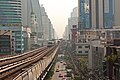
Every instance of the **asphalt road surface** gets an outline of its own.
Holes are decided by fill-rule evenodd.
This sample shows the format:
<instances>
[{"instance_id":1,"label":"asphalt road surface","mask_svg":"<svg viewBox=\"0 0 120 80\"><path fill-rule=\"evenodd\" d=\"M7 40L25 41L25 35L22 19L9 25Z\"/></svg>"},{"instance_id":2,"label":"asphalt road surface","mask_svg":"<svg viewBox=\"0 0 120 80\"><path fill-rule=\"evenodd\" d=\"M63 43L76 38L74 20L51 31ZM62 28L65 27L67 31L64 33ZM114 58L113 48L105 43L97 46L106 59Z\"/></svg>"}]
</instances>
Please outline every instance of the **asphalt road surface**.
<instances>
[{"instance_id":1,"label":"asphalt road surface","mask_svg":"<svg viewBox=\"0 0 120 80\"><path fill-rule=\"evenodd\" d=\"M67 73L65 69L66 69L66 63L62 61L58 62L57 62L55 66L55 70L54 74L52 78L52 80L67 80L67 76L66 78Z\"/></svg>"}]
</instances>

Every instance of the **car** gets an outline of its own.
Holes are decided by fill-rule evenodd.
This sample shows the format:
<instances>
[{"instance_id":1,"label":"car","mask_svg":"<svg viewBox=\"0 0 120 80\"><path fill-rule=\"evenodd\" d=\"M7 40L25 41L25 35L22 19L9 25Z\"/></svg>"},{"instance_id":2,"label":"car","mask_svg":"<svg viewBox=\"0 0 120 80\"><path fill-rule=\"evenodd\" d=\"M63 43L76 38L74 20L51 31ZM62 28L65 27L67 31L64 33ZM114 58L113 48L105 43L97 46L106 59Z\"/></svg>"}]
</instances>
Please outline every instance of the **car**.
<instances>
[{"instance_id":1,"label":"car","mask_svg":"<svg viewBox=\"0 0 120 80\"><path fill-rule=\"evenodd\" d=\"M59 64L58 67L59 69Z\"/></svg>"},{"instance_id":2,"label":"car","mask_svg":"<svg viewBox=\"0 0 120 80\"><path fill-rule=\"evenodd\" d=\"M63 61L60 61L60 63L63 63Z\"/></svg>"},{"instance_id":3,"label":"car","mask_svg":"<svg viewBox=\"0 0 120 80\"><path fill-rule=\"evenodd\" d=\"M56 72L59 72L58 68L57 70L56 68Z\"/></svg>"},{"instance_id":4,"label":"car","mask_svg":"<svg viewBox=\"0 0 120 80\"><path fill-rule=\"evenodd\" d=\"M63 65L66 65L66 63L63 63Z\"/></svg>"},{"instance_id":5,"label":"car","mask_svg":"<svg viewBox=\"0 0 120 80\"><path fill-rule=\"evenodd\" d=\"M60 73L59 76L59 77L63 77Z\"/></svg>"},{"instance_id":6,"label":"car","mask_svg":"<svg viewBox=\"0 0 120 80\"><path fill-rule=\"evenodd\" d=\"M62 80L66 80L67 79L63 77Z\"/></svg>"},{"instance_id":7,"label":"car","mask_svg":"<svg viewBox=\"0 0 120 80\"><path fill-rule=\"evenodd\" d=\"M66 77L67 77L67 73L66 75L63 76Z\"/></svg>"}]
</instances>

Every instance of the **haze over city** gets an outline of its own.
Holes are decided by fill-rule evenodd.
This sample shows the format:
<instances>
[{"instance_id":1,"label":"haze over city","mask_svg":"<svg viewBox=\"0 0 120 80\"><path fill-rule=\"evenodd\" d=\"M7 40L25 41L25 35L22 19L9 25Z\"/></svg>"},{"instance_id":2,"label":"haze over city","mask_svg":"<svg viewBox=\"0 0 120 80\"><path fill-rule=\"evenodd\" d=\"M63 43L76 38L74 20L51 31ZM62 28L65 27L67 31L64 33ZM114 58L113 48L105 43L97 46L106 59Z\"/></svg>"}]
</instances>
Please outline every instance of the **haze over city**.
<instances>
[{"instance_id":1,"label":"haze over city","mask_svg":"<svg viewBox=\"0 0 120 80\"><path fill-rule=\"evenodd\" d=\"M120 0L0 0L0 80L120 80L120 15Z\"/></svg>"},{"instance_id":2,"label":"haze over city","mask_svg":"<svg viewBox=\"0 0 120 80\"><path fill-rule=\"evenodd\" d=\"M68 23L68 19L70 16L70 14L75 6L76 8L78 4L78 0L39 0L40 4L44 6L42 7L45 7L45 9L47 13L47 14L51 21L53 25L53 26L55 29L59 38L61 38L63 35L65 27Z\"/></svg>"}]
</instances>

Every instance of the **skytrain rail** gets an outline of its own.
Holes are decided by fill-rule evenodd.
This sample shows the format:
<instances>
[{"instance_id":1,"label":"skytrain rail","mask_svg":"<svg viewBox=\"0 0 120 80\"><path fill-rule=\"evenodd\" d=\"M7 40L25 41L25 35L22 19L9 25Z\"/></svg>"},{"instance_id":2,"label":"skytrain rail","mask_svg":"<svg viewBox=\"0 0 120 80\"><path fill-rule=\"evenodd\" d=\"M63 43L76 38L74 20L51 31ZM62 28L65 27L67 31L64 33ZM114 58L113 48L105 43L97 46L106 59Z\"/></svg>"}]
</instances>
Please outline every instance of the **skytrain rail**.
<instances>
[{"instance_id":1,"label":"skytrain rail","mask_svg":"<svg viewBox=\"0 0 120 80\"><path fill-rule=\"evenodd\" d=\"M46 58L46 54L48 57L48 53L49 55L55 50L56 46L49 48L36 49L38 50L31 51L31 54L29 51L28 55L29 54L28 56L25 52L24 56L19 56L22 58L16 57L16 61L15 58L11 58L9 63L9 59L7 59L7 63L5 62L3 63L5 64L2 64L0 71L0 80L8 80L6 79L11 80L12 80L13 79L12 74L14 77L14 73L17 72L16 75L18 75L21 71L22 70L25 68L28 68L29 66L33 66L31 65L39 61L40 60L42 60L45 56ZM5 61L5 59L3 60L4 61ZM8 65L5 65L6 64ZM11 76L11 79L10 78Z\"/></svg>"},{"instance_id":2,"label":"skytrain rail","mask_svg":"<svg viewBox=\"0 0 120 80\"><path fill-rule=\"evenodd\" d=\"M36 54L36 51L39 51L37 52L42 51L46 48L44 47L45 48L41 48L33 50L29 52L28 52L18 55L11 57L0 59L0 68L1 70L1 66L7 65L13 63L17 61L19 61L34 55Z\"/></svg>"}]
</instances>

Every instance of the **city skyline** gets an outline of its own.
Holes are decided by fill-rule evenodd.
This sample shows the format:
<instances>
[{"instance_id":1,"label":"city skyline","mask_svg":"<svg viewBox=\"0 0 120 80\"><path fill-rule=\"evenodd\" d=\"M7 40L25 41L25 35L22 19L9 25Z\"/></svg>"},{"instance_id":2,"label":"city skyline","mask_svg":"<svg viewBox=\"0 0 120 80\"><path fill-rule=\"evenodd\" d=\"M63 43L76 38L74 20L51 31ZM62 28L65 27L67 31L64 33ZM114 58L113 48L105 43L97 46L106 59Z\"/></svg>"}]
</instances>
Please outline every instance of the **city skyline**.
<instances>
[{"instance_id":1,"label":"city skyline","mask_svg":"<svg viewBox=\"0 0 120 80\"><path fill-rule=\"evenodd\" d=\"M68 23L68 19L70 16L73 9L73 8L77 7L78 3L78 1L76 0L39 0L41 6L42 4L44 6L48 16L51 20L52 25L53 23L53 27L54 27L56 32L58 36L58 38L61 38L62 37L65 30L65 27Z\"/></svg>"}]
</instances>

